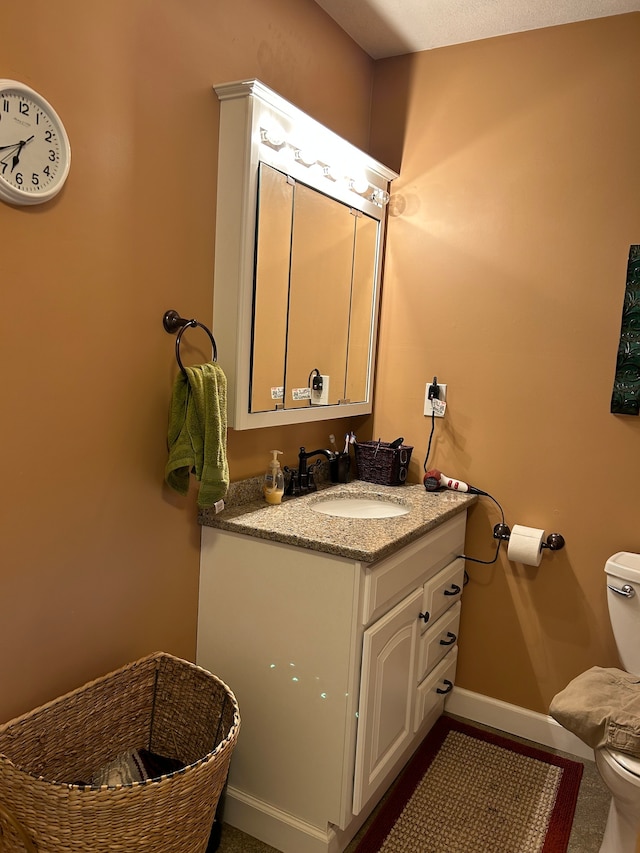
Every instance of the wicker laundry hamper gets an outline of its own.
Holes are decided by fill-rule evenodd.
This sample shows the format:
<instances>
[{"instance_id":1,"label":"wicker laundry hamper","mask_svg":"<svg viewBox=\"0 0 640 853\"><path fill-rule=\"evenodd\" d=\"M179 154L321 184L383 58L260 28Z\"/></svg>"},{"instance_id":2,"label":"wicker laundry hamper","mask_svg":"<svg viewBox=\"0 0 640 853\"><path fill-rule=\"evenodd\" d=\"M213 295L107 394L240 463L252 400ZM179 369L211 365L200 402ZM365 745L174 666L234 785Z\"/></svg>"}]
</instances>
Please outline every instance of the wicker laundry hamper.
<instances>
[{"instance_id":1,"label":"wicker laundry hamper","mask_svg":"<svg viewBox=\"0 0 640 853\"><path fill-rule=\"evenodd\" d=\"M0 852L5 853L183 853L205 853L216 809L240 727L239 709L233 693L220 679L196 665L164 653L156 653L89 683L0 727ZM95 787L78 780L91 779L93 772L128 750L141 747L161 756L178 760L184 768L156 778L124 785Z\"/></svg>"}]
</instances>

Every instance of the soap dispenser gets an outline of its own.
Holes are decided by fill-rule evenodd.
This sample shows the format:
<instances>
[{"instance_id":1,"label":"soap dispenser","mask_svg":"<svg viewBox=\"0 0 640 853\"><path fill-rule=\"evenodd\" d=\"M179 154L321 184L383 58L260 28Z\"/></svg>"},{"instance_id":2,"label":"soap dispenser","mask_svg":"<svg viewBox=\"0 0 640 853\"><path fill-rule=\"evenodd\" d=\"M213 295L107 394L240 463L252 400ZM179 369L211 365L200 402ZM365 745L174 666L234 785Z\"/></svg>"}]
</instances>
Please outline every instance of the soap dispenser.
<instances>
[{"instance_id":1,"label":"soap dispenser","mask_svg":"<svg viewBox=\"0 0 640 853\"><path fill-rule=\"evenodd\" d=\"M266 502L270 504L277 504L281 503L284 492L284 475L281 469L277 456L282 455L282 451L274 450L270 452L274 454L264 478L263 491Z\"/></svg>"}]
</instances>

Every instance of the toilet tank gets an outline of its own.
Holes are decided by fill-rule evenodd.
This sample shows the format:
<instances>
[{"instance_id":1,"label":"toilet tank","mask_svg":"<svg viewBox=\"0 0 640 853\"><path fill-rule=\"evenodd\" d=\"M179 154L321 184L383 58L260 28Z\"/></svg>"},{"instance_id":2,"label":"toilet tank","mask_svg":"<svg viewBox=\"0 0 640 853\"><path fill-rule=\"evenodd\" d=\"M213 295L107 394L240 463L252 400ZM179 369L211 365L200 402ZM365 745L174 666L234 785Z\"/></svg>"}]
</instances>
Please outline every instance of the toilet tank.
<instances>
[{"instance_id":1,"label":"toilet tank","mask_svg":"<svg viewBox=\"0 0 640 853\"><path fill-rule=\"evenodd\" d=\"M640 554L628 552L619 552L608 559L605 567L607 587L607 598L611 625L622 664L626 671L640 675Z\"/></svg>"}]
</instances>

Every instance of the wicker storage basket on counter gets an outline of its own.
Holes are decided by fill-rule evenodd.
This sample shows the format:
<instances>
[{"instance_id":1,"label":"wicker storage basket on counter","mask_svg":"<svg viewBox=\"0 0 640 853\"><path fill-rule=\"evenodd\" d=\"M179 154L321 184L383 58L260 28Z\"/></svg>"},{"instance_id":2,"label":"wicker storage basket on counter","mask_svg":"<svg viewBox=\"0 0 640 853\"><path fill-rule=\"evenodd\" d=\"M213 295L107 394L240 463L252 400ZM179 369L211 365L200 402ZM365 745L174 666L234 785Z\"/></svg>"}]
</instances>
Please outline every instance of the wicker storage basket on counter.
<instances>
[{"instance_id":1,"label":"wicker storage basket on counter","mask_svg":"<svg viewBox=\"0 0 640 853\"><path fill-rule=\"evenodd\" d=\"M233 693L220 679L198 666L164 653L156 653L89 683L0 727L0 851L14 853L117 853L205 853L216 809L240 727L239 709ZM76 781L90 779L94 771L128 750L142 748L183 764L183 769L150 780L112 787L93 787Z\"/></svg>"},{"instance_id":2,"label":"wicker storage basket on counter","mask_svg":"<svg viewBox=\"0 0 640 853\"><path fill-rule=\"evenodd\" d=\"M388 443L377 441L355 442L354 444L358 479L377 484L394 486L403 484L407 477L409 464L413 448L404 444L394 448Z\"/></svg>"}]
</instances>

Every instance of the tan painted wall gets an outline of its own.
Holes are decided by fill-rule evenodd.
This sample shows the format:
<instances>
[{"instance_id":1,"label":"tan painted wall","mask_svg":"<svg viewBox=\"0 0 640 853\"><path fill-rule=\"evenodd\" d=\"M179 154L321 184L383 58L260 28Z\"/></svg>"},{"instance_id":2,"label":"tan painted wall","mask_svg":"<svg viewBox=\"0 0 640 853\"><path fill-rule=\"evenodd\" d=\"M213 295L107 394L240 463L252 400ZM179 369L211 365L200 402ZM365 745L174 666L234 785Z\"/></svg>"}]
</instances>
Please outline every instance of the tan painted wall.
<instances>
[{"instance_id":1,"label":"tan painted wall","mask_svg":"<svg viewBox=\"0 0 640 853\"><path fill-rule=\"evenodd\" d=\"M503 505L507 521L561 532L568 542L564 551L545 556L539 569L509 564L503 551L495 566L467 564L470 580L464 595L458 685L535 711L547 711L549 699L575 675L593 665L618 665L607 617L603 568L607 557L619 550L640 551L638 481L640 474L640 419L609 414L629 245L640 242L640 113L638 105L640 14L627 15L456 46L376 63L372 133L374 155L401 170L391 201L374 435L404 434L415 446L412 479L421 478L430 422L422 414L425 383L435 375L449 386L446 419L437 423L430 464L488 490ZM492 531L500 512L484 498L471 512L466 553L486 559L494 555Z\"/></svg>"},{"instance_id":2,"label":"tan painted wall","mask_svg":"<svg viewBox=\"0 0 640 853\"><path fill-rule=\"evenodd\" d=\"M0 203L2 322L1 336L3 484L0 500L0 720L5 720L128 661L159 648L191 659L195 653L199 540L194 495L184 500L163 487L168 403L175 371L174 340L162 329L162 315L169 307L212 324L218 109L212 84L255 76L361 148L367 145L373 63L312 0L112 0L100 3L72 0L57 4L32 0L23 4L4 4L0 32L0 76L29 83L51 101L65 122L72 145L71 175L61 197L42 207L19 209ZM263 472L273 447L285 451L284 461L293 464L299 444L327 446L329 431L341 435L352 423L330 422L312 427L291 427L229 436L229 454L232 480ZM182 357L187 365L209 357L207 338L200 332L183 336Z\"/></svg>"}]
</instances>

